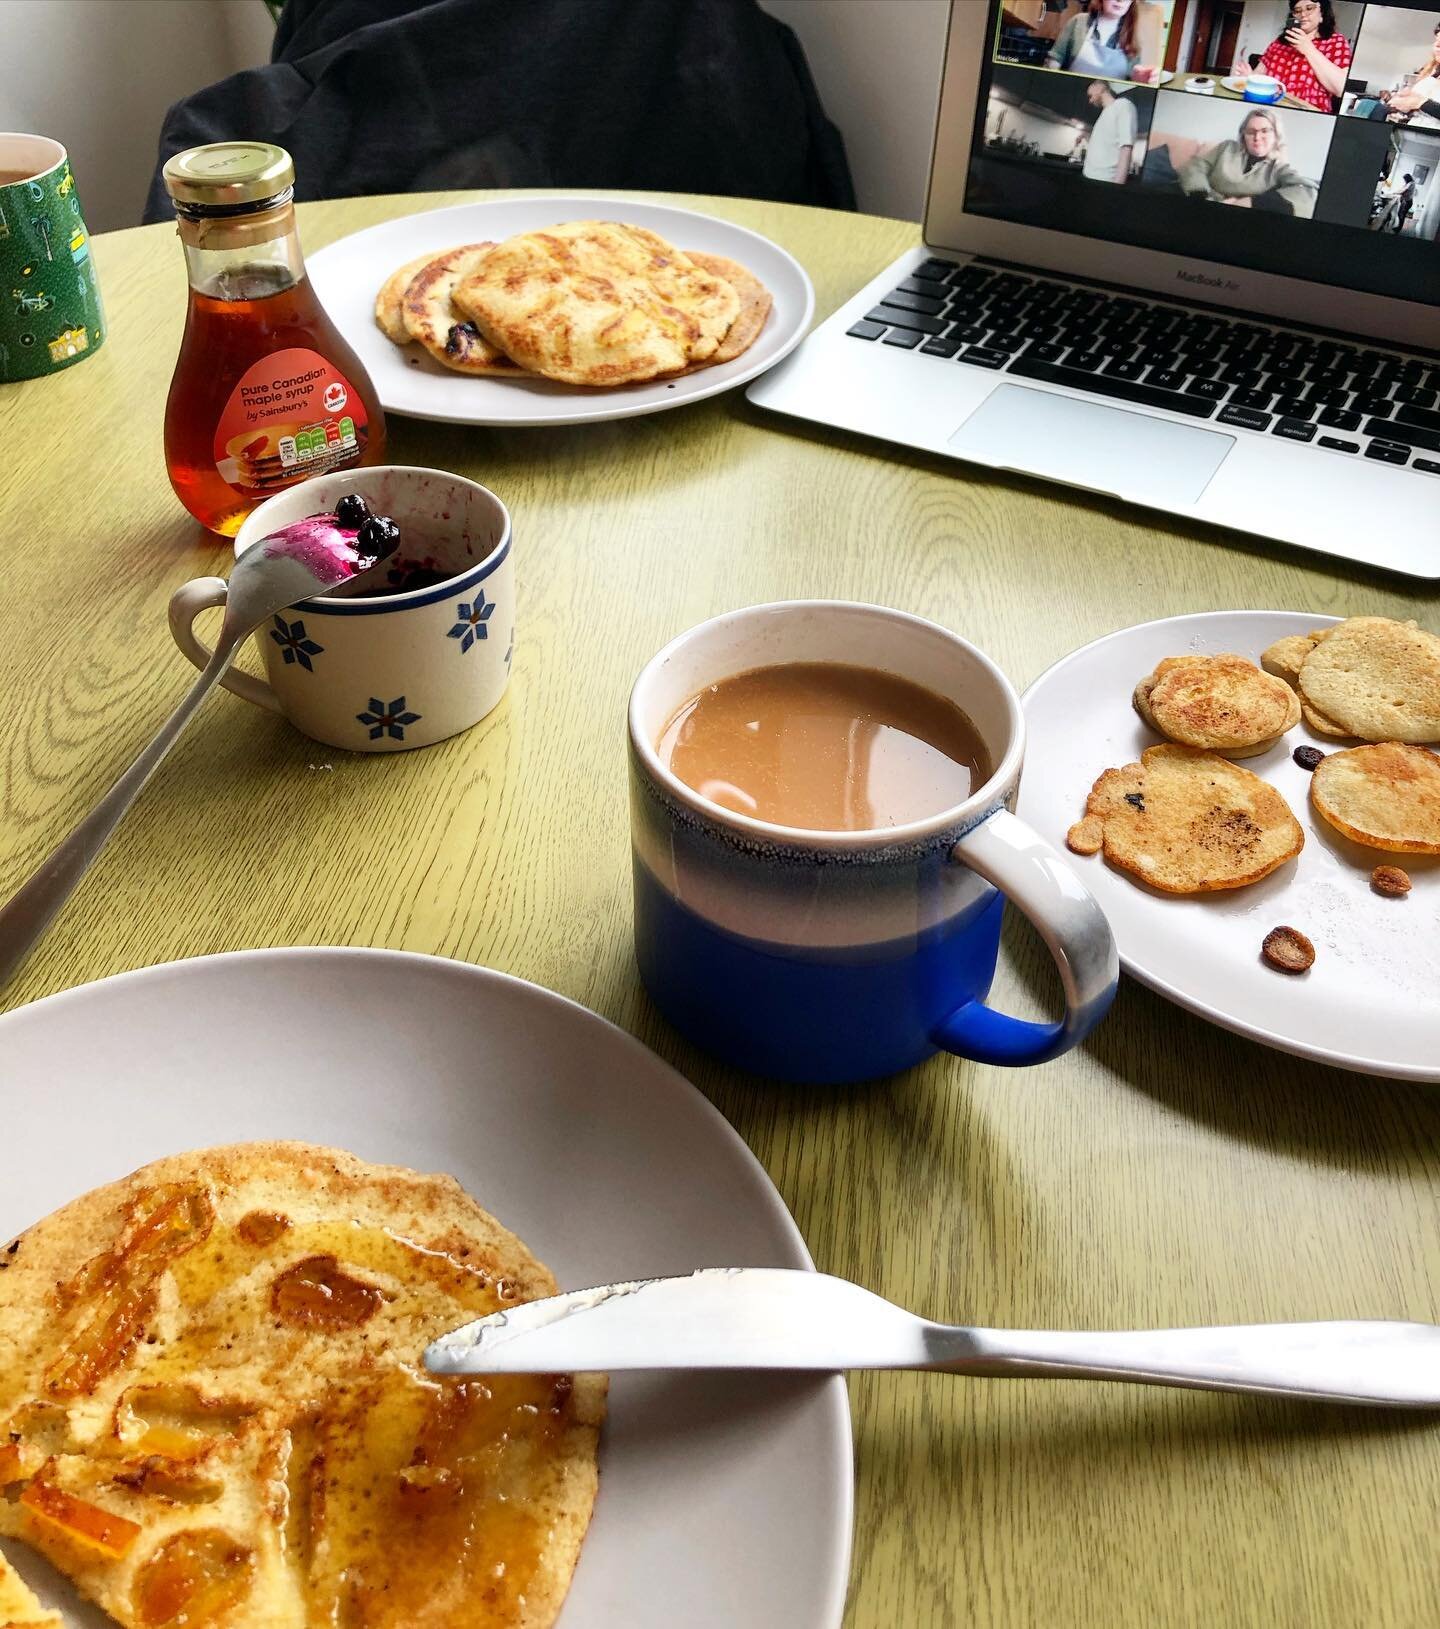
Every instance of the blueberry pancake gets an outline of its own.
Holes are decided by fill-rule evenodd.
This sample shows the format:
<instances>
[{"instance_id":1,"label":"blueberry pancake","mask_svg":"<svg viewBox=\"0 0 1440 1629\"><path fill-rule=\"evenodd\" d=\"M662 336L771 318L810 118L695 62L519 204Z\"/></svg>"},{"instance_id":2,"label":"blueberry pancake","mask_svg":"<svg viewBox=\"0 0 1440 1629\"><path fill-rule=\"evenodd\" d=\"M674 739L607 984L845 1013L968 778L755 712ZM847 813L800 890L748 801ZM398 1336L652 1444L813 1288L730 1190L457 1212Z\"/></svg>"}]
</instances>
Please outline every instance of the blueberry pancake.
<instances>
[{"instance_id":1,"label":"blueberry pancake","mask_svg":"<svg viewBox=\"0 0 1440 1629\"><path fill-rule=\"evenodd\" d=\"M481 334L529 371L570 385L613 386L673 375L695 364L712 361L742 309L741 297L727 280L704 269L682 251L642 227L611 222L580 221L515 235L477 258L454 292L456 307L472 320Z\"/></svg>"},{"instance_id":2,"label":"blueberry pancake","mask_svg":"<svg viewBox=\"0 0 1440 1629\"><path fill-rule=\"evenodd\" d=\"M516 365L500 350L483 337L473 322L453 305L453 294L464 279L495 245L483 243L458 247L430 260L408 281L400 303L405 332L446 368L466 374L516 374Z\"/></svg>"}]
</instances>

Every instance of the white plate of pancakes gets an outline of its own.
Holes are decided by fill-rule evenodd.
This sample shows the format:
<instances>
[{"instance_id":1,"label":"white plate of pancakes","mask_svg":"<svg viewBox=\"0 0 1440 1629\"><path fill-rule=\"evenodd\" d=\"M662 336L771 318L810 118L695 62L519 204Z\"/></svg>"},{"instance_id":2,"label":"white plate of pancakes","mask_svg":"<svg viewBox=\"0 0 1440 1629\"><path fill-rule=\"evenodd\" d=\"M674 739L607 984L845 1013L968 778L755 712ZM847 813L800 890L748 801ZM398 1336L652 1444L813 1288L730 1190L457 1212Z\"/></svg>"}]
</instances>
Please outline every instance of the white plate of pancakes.
<instances>
[{"instance_id":1,"label":"white plate of pancakes","mask_svg":"<svg viewBox=\"0 0 1440 1629\"><path fill-rule=\"evenodd\" d=\"M165 1156L227 1144L293 1140L424 1173L449 1173L569 1288L724 1264L813 1266L784 1202L739 1136L699 1092L636 1040L584 1009L535 985L462 963L399 952L323 948L242 952L147 968L54 996L0 1017L0 1092L11 1159L0 1192L0 1242L12 1238L78 1196ZM599 1447L599 1497L557 1622L561 1629L734 1629L839 1629L848 1575L853 1489L849 1411L842 1377L677 1373L615 1375ZM24 1544L4 1538L0 1551L44 1603L85 1629L111 1622ZM490 1626L500 1621L478 1596L461 1616L425 1620ZM0 1331L7 1276L0 1272Z\"/></svg>"},{"instance_id":2,"label":"white plate of pancakes","mask_svg":"<svg viewBox=\"0 0 1440 1629\"><path fill-rule=\"evenodd\" d=\"M327 311L360 355L387 411L434 421L521 427L609 420L663 411L743 385L787 356L808 331L814 312L814 289L801 264L771 240L733 223L682 208L593 196L556 196L477 202L391 220L332 243L307 258L309 274ZM619 227L620 249L632 262L638 242L662 271L640 266L633 281L616 275L615 247L578 232L560 252L537 236L587 223ZM507 297L517 265L533 274L522 293ZM384 330L377 320L377 301L387 286L390 296ZM598 311L609 320L595 333L585 328Z\"/></svg>"},{"instance_id":3,"label":"white plate of pancakes","mask_svg":"<svg viewBox=\"0 0 1440 1629\"><path fill-rule=\"evenodd\" d=\"M1318 813L1311 799L1312 773L1293 759L1295 748L1311 747L1329 756L1361 743L1316 732L1304 718L1265 750L1235 762L1279 792L1304 837L1300 852L1254 883L1220 891L1175 895L1150 888L1100 854L1065 853L1067 861L1101 904L1115 934L1123 970L1186 1009L1253 1040L1324 1064L1403 1079L1440 1081L1436 991L1440 989L1440 856L1386 851L1350 840ZM1142 720L1131 701L1136 686L1168 657L1237 653L1255 664L1277 640L1334 627L1340 619L1300 612L1241 610L1186 615L1125 628L1079 649L1044 672L1023 696L1029 737L1017 811L1062 851L1096 781L1108 769L1130 765L1165 739ZM1313 944L1314 964L1298 975L1279 971L1261 956L1267 934L1281 926L1295 929ZM1386 897L1371 884L1376 866L1403 868L1412 886L1404 897Z\"/></svg>"}]
</instances>

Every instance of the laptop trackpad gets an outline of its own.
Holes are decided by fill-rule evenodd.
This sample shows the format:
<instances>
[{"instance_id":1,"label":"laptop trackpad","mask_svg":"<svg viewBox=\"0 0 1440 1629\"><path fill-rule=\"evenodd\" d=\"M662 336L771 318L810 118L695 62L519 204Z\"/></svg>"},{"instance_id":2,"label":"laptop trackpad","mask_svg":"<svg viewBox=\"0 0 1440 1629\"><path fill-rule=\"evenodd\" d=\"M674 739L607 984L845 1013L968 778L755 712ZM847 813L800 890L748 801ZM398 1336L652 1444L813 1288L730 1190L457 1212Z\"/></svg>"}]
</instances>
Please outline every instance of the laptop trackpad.
<instances>
[{"instance_id":1,"label":"laptop trackpad","mask_svg":"<svg viewBox=\"0 0 1440 1629\"><path fill-rule=\"evenodd\" d=\"M948 440L957 454L983 463L1058 480L1084 488L1166 507L1196 501L1235 442L1231 435L1175 423L1133 411L1010 384L998 386Z\"/></svg>"}]
</instances>

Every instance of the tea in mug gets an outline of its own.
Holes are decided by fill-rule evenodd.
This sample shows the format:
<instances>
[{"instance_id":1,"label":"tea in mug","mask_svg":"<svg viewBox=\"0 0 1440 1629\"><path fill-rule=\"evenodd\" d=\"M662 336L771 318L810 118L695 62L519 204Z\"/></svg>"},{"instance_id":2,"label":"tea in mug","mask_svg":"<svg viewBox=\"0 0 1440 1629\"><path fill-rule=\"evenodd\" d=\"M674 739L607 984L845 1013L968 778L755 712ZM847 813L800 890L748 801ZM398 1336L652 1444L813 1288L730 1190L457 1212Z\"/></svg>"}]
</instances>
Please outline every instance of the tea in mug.
<instances>
[{"instance_id":1,"label":"tea in mug","mask_svg":"<svg viewBox=\"0 0 1440 1629\"><path fill-rule=\"evenodd\" d=\"M678 779L721 808L785 827L834 831L881 830L928 818L964 801L990 777L991 768L975 726L956 704L910 681L877 669L832 662L794 662L756 668L718 681L684 703L668 722L657 745L659 757Z\"/></svg>"}]
</instances>

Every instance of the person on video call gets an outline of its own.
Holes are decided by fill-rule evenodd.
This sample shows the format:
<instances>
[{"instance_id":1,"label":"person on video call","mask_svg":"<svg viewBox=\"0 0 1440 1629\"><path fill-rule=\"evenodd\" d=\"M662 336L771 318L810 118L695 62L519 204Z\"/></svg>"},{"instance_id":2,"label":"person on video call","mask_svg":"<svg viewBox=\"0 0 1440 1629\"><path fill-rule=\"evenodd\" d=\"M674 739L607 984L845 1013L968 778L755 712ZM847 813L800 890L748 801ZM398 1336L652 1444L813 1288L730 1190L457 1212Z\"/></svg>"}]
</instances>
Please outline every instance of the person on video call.
<instances>
[{"instance_id":1,"label":"person on video call","mask_svg":"<svg viewBox=\"0 0 1440 1629\"><path fill-rule=\"evenodd\" d=\"M1395 217L1394 233L1398 234L1403 233L1405 225L1413 208L1416 186L1413 174L1407 172L1403 177L1403 185L1398 200Z\"/></svg>"},{"instance_id":2,"label":"person on video call","mask_svg":"<svg viewBox=\"0 0 1440 1629\"><path fill-rule=\"evenodd\" d=\"M1122 185L1128 183L1138 127L1135 105L1128 96L1116 95L1110 84L1102 80L1092 80L1085 93L1091 106L1099 110L1089 136L1081 172L1087 179Z\"/></svg>"},{"instance_id":3,"label":"person on video call","mask_svg":"<svg viewBox=\"0 0 1440 1629\"><path fill-rule=\"evenodd\" d=\"M1392 89L1381 94L1379 106L1369 116L1425 128L1440 129L1440 21L1435 25L1430 51L1425 61L1415 70L1409 87Z\"/></svg>"},{"instance_id":4,"label":"person on video call","mask_svg":"<svg viewBox=\"0 0 1440 1629\"><path fill-rule=\"evenodd\" d=\"M1287 160L1283 128L1276 110L1257 107L1246 113L1239 126L1238 139L1221 142L1199 154L1178 171L1178 180L1183 193L1225 204L1308 218L1312 217L1318 186L1300 174Z\"/></svg>"},{"instance_id":5,"label":"person on video call","mask_svg":"<svg viewBox=\"0 0 1440 1629\"><path fill-rule=\"evenodd\" d=\"M1061 30L1045 59L1045 67L1119 80L1154 78L1155 68L1140 66L1140 0L1088 0L1086 10L1072 17Z\"/></svg>"},{"instance_id":6,"label":"person on video call","mask_svg":"<svg viewBox=\"0 0 1440 1629\"><path fill-rule=\"evenodd\" d=\"M1291 0L1289 19L1280 36L1268 46L1261 57L1259 72L1275 77L1289 95L1325 113L1336 112L1353 56L1353 43L1337 30L1332 0ZM1237 63L1234 72L1242 77L1247 70Z\"/></svg>"}]
</instances>

